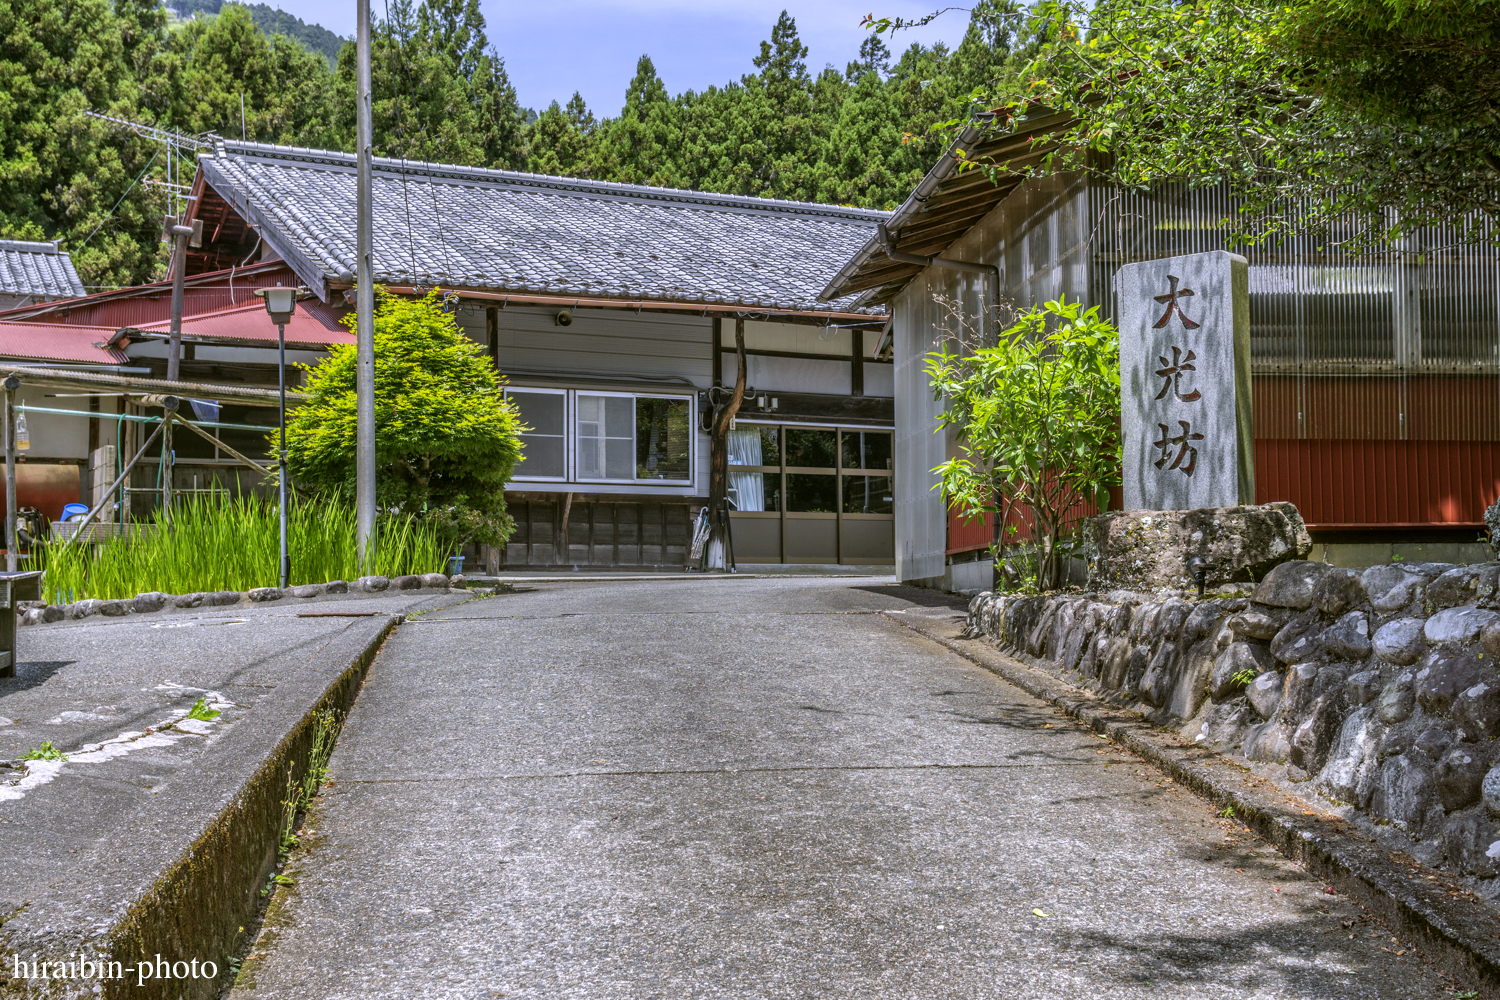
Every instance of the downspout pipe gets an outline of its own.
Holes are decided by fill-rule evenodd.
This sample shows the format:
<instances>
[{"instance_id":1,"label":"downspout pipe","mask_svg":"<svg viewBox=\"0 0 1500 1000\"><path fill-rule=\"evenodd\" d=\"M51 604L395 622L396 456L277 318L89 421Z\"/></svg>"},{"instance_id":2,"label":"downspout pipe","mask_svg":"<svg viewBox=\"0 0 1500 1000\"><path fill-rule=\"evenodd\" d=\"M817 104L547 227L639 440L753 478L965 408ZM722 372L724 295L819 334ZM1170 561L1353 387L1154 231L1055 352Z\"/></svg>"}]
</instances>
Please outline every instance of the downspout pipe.
<instances>
[{"instance_id":1,"label":"downspout pipe","mask_svg":"<svg viewBox=\"0 0 1500 1000\"><path fill-rule=\"evenodd\" d=\"M894 244L885 224L878 224L878 240L882 246L887 257L895 261L926 266L933 266L965 272L989 275L994 279L996 293L998 294L1000 278L998 266L980 263L961 261L940 257L918 255L902 252L895 249Z\"/></svg>"}]
</instances>

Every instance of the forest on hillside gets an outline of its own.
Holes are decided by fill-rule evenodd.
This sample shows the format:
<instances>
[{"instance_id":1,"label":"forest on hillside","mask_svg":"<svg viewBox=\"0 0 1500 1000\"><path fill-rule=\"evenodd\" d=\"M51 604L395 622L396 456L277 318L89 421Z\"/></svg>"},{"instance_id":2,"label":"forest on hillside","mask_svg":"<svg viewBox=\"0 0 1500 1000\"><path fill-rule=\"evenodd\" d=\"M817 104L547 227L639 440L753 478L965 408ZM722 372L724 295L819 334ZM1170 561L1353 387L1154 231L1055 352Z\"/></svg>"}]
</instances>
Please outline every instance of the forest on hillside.
<instances>
[{"instance_id":1,"label":"forest on hillside","mask_svg":"<svg viewBox=\"0 0 1500 1000\"><path fill-rule=\"evenodd\" d=\"M581 97L537 111L521 107L475 0L400 0L376 27L372 58L376 155L719 192L886 208L903 199L940 150L932 125L968 113L971 93L1017 62L1009 0L983 0L972 12L967 33L958 47L913 45L896 56L873 34L847 66L811 71L794 22L784 11L754 55L755 72L706 90L670 94L645 54L623 92L623 109L610 117L587 107ZM90 287L130 284L161 275L166 258L160 235L165 155L160 146L81 113L87 108L184 132L351 151L354 137L354 45L346 42L333 62L296 39L262 30L251 8L229 3L170 30L160 0L14 0L0 8L0 74L10 98L0 104L0 238L59 240Z\"/></svg>"}]
</instances>

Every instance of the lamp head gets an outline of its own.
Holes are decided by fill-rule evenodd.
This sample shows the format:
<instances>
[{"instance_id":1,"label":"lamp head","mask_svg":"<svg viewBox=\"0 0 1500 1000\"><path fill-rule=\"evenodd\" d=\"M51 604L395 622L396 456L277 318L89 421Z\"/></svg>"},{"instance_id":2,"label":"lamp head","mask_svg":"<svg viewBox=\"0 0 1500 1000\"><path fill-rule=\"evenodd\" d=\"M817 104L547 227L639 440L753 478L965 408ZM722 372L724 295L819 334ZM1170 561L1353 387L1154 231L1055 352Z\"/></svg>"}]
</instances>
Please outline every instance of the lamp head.
<instances>
[{"instance_id":1,"label":"lamp head","mask_svg":"<svg viewBox=\"0 0 1500 1000\"><path fill-rule=\"evenodd\" d=\"M254 294L263 298L267 312L274 323L283 325L290 321L295 309L297 289L278 285L273 288L257 289Z\"/></svg>"}]
</instances>

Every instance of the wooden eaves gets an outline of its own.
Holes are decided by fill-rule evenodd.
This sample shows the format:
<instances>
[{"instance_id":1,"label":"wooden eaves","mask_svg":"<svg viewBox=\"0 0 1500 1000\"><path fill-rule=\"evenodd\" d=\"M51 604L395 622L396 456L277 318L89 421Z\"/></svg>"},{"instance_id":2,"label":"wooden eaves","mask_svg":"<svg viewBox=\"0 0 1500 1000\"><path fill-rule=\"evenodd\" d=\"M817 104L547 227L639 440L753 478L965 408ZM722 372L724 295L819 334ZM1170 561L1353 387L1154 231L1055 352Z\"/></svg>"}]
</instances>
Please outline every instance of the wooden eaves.
<instances>
[{"instance_id":1,"label":"wooden eaves","mask_svg":"<svg viewBox=\"0 0 1500 1000\"><path fill-rule=\"evenodd\" d=\"M492 302L502 308L507 304L555 306L561 308L596 308L644 312L688 313L703 316L723 316L820 325L835 323L879 327L887 322L886 313L869 311L799 310L730 303L681 302L644 298L639 299L511 293L451 286L439 286L465 300ZM387 292L405 295L422 295L430 289L423 287L386 285ZM342 291L353 286L345 283L330 283L330 289Z\"/></svg>"},{"instance_id":2,"label":"wooden eaves","mask_svg":"<svg viewBox=\"0 0 1500 1000\"><path fill-rule=\"evenodd\" d=\"M1028 116L1010 119L1011 130L1000 135L983 126L970 126L952 144L886 224L893 251L927 257L939 256L1019 186L1032 169L1062 147L1055 138L1076 122L1074 115L1033 108ZM872 305L890 301L925 265L889 259L878 239L872 238L826 287L819 297L826 300L867 292L860 302Z\"/></svg>"}]
</instances>

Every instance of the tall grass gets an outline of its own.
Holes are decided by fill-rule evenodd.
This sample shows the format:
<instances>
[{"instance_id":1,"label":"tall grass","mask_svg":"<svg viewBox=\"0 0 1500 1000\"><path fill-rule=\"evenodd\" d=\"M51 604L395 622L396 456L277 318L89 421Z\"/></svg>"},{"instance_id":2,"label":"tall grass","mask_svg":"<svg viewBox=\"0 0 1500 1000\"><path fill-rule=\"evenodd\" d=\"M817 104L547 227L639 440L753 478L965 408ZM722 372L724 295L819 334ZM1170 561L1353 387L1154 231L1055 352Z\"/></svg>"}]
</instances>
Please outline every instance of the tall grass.
<instances>
[{"instance_id":1,"label":"tall grass","mask_svg":"<svg viewBox=\"0 0 1500 1000\"><path fill-rule=\"evenodd\" d=\"M61 541L39 547L28 568L45 569L43 597L51 603L67 603L86 598L127 598L143 592L158 591L172 594L278 586L279 580L279 523L275 503L251 497L232 499L224 494L203 494L177 499L167 520L159 512L148 524L128 524L122 534L98 545L80 543L64 549ZM356 549L356 514L352 504L341 500L303 499L292 504L287 516L292 585L376 575L392 576L442 571L453 548L435 527L408 515L383 514L378 522L376 554L373 563L361 565Z\"/></svg>"}]
</instances>

